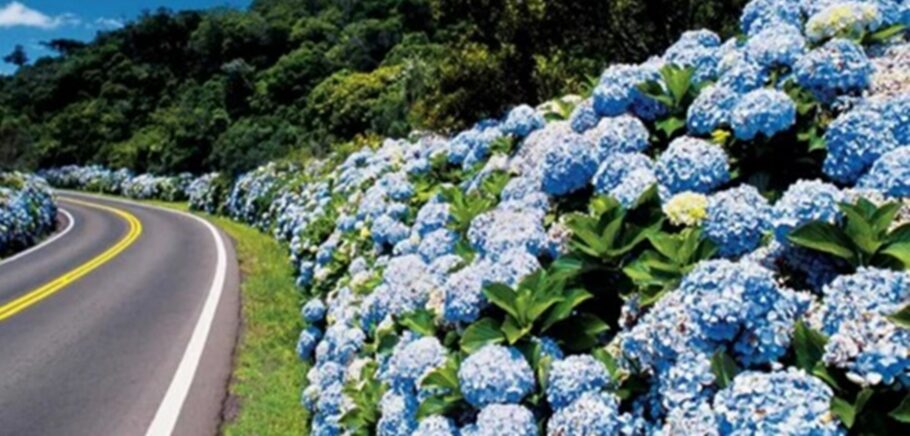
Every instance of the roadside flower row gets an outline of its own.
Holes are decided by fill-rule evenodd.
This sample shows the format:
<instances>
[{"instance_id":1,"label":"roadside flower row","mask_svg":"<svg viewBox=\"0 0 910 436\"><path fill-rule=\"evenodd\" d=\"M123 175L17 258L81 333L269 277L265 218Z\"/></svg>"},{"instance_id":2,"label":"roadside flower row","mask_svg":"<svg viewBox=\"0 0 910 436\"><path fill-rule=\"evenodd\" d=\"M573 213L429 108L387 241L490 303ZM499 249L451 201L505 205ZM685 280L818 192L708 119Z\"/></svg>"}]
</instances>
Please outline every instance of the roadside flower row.
<instances>
[{"instance_id":1,"label":"roadside flower row","mask_svg":"<svg viewBox=\"0 0 910 436\"><path fill-rule=\"evenodd\" d=\"M588 95L567 97L535 107L520 105L499 119L485 120L451 137L417 133L304 164L271 163L231 181L213 173L186 184L193 208L224 213L286 241L305 303L297 354L314 363L301 397L315 435L374 433L382 435L598 435L906 433L910 422L910 112L910 49L903 26L910 23L907 1L753 0L746 5L741 22L743 37L724 41L708 30L688 31L664 53L638 65L611 65ZM101 169L89 180L111 180L116 172ZM62 174L59 180L81 180L79 168Z\"/></svg>"},{"instance_id":2,"label":"roadside flower row","mask_svg":"<svg viewBox=\"0 0 910 436\"><path fill-rule=\"evenodd\" d=\"M56 223L57 208L54 195L49 185L39 177L16 172L0 173L0 259L33 245L53 231Z\"/></svg>"}]
</instances>

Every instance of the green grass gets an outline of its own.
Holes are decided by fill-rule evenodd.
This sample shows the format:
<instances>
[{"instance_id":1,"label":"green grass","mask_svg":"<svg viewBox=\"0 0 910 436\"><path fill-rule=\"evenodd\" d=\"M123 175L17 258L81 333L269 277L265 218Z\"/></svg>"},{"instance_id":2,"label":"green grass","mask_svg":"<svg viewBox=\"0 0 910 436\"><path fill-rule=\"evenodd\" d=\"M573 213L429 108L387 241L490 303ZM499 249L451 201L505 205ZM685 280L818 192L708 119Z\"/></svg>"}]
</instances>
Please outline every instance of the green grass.
<instances>
[{"instance_id":1,"label":"green grass","mask_svg":"<svg viewBox=\"0 0 910 436\"><path fill-rule=\"evenodd\" d=\"M198 214L224 230L233 239L242 274L242 318L241 336L235 355L234 369L229 389L229 399L222 431L226 435L308 435L306 410L299 403L301 390L304 385L307 367L295 354L295 343L303 324L298 313L302 298L293 281L294 272L287 258L287 249L271 237L247 226L222 217ZM187 210L187 204L150 201L146 203L178 210Z\"/></svg>"}]
</instances>

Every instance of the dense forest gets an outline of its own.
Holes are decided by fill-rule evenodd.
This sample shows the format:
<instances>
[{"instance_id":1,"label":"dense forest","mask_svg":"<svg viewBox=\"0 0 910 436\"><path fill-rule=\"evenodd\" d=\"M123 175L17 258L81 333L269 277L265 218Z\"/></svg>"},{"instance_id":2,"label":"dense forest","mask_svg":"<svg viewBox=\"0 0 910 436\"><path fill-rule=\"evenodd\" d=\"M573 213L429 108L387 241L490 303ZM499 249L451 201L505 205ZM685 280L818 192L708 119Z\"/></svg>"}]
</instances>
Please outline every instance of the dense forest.
<instances>
[{"instance_id":1,"label":"dense forest","mask_svg":"<svg viewBox=\"0 0 910 436\"><path fill-rule=\"evenodd\" d=\"M449 131L486 117L497 116L517 102L539 102L564 93L579 92L608 63L640 61L668 46L685 29L708 27L728 36L734 32L743 1L704 0L255 0L248 10L149 11L119 30L101 33L90 43L58 39L44 43L58 54L21 67L16 74L0 78L0 168L96 163L162 173L217 170L239 173L271 158L323 154L334 144L368 135L401 136L414 129ZM19 64L26 61L13 53L6 60Z\"/></svg>"}]
</instances>

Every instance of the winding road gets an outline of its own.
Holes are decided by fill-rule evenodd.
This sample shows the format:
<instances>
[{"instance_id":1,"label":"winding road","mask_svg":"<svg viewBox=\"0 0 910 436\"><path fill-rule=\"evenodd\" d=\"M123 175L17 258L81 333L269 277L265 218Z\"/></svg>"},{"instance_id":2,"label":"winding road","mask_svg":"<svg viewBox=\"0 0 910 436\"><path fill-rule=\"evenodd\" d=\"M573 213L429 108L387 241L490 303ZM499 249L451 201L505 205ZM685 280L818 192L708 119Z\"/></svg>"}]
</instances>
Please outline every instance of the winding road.
<instances>
[{"instance_id":1,"label":"winding road","mask_svg":"<svg viewBox=\"0 0 910 436\"><path fill-rule=\"evenodd\" d=\"M67 192L59 195L62 229L45 243L21 255L0 262L0 435L32 436L75 435L216 435L229 378L239 315L239 274L231 241L208 222L190 215L128 202Z\"/></svg>"}]
</instances>

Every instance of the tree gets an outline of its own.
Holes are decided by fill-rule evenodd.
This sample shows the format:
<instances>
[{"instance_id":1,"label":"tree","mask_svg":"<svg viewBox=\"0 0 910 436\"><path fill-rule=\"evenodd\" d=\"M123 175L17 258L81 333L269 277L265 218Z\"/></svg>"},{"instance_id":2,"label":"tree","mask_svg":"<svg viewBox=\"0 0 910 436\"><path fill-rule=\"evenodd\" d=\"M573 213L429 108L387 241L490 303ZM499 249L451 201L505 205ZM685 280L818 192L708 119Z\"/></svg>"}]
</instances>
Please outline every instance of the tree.
<instances>
[{"instance_id":1,"label":"tree","mask_svg":"<svg viewBox=\"0 0 910 436\"><path fill-rule=\"evenodd\" d=\"M26 53L22 45L16 45L11 53L3 58L4 62L20 67L24 66L28 62L28 58Z\"/></svg>"}]
</instances>

